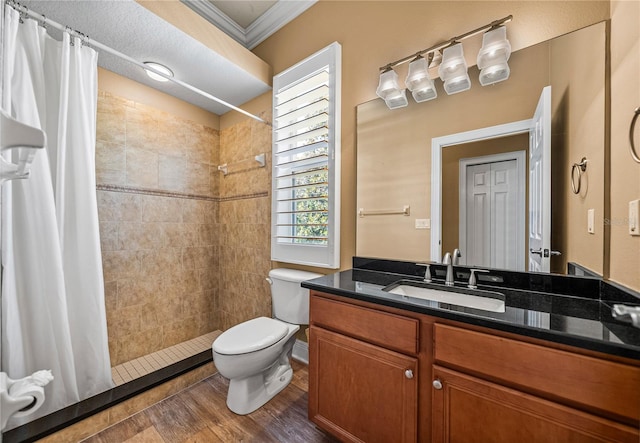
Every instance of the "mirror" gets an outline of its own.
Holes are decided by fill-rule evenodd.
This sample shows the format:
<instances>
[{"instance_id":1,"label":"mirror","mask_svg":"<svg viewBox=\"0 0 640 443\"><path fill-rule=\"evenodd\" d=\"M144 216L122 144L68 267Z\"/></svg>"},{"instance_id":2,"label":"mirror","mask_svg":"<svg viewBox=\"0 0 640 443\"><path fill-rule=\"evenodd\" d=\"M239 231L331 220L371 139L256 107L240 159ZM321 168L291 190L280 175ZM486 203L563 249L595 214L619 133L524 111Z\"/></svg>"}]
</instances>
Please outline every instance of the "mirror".
<instances>
[{"instance_id":1,"label":"mirror","mask_svg":"<svg viewBox=\"0 0 640 443\"><path fill-rule=\"evenodd\" d=\"M431 140L469 131L531 119L543 87L552 85L551 102L551 249L562 253L551 258L551 273L566 273L570 263L595 274L602 274L604 250L604 217L605 121L606 23L594 25L513 53L509 61L512 76L504 82L486 87L479 85L477 67L468 69L473 84L469 91L449 96L442 90L441 82L437 82L438 99L418 104L412 101L406 108L390 110L378 99L359 105L357 111L357 223L356 252L358 256L417 261L431 261L431 187L442 199L443 224L434 228L441 229L441 248L444 253L459 246L459 223L450 208L459 206L459 191L452 183L460 182L455 173L461 161L506 151L527 150L528 140L513 140L513 149L498 147L505 140L483 141L483 147L475 144L442 147L442 160L449 158L447 169L441 171L443 186L431 173ZM572 166L583 158L587 158L587 169L582 173L580 193L574 194L570 183ZM589 210L593 210L593 232L588 232ZM525 238L523 256L529 244ZM408 216L401 213L408 206Z\"/></svg>"}]
</instances>

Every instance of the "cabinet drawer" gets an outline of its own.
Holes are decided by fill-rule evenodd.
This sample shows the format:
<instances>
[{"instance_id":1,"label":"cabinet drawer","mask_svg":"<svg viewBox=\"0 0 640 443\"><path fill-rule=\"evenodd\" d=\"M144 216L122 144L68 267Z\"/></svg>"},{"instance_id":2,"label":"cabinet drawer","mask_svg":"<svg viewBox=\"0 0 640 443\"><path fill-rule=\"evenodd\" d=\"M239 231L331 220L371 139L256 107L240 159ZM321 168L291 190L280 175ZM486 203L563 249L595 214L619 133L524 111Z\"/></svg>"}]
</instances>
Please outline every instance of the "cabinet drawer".
<instances>
[{"instance_id":1,"label":"cabinet drawer","mask_svg":"<svg viewBox=\"0 0 640 443\"><path fill-rule=\"evenodd\" d=\"M418 342L419 320L361 307L324 298L312 294L310 301L310 323L319 326L349 335L367 342L408 354L418 354Z\"/></svg>"},{"instance_id":2,"label":"cabinet drawer","mask_svg":"<svg viewBox=\"0 0 640 443\"><path fill-rule=\"evenodd\" d=\"M583 406L637 425L640 415L640 368L619 363L510 339L444 325L436 324L434 328L435 352L434 358L438 363L454 367L517 387L522 390L530 392L572 405Z\"/></svg>"}]
</instances>

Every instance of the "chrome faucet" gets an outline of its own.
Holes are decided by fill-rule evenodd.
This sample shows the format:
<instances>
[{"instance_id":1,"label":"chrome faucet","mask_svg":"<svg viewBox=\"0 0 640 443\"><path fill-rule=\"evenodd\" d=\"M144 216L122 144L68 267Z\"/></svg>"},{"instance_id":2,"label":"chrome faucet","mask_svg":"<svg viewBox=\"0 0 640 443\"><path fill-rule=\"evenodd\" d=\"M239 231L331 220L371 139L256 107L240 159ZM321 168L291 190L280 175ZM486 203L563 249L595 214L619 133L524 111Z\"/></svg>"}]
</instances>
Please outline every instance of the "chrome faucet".
<instances>
[{"instance_id":1,"label":"chrome faucet","mask_svg":"<svg viewBox=\"0 0 640 443\"><path fill-rule=\"evenodd\" d=\"M452 261L451 254L447 252L444 256L443 261L442 263L447 266L446 276L445 281L445 285L448 286L454 286L454 273Z\"/></svg>"},{"instance_id":2,"label":"chrome faucet","mask_svg":"<svg viewBox=\"0 0 640 443\"><path fill-rule=\"evenodd\" d=\"M453 250L452 257L452 265L456 266L459 265L459 260L462 256L460 250L457 248Z\"/></svg>"}]
</instances>

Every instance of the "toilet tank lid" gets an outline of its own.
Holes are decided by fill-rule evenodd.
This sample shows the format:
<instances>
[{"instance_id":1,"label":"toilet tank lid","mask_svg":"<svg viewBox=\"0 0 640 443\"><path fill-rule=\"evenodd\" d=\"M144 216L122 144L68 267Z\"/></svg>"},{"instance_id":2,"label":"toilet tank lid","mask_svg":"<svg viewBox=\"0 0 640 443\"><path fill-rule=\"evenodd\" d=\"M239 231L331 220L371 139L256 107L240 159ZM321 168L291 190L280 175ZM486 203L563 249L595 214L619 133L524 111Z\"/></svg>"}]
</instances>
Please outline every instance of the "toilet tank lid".
<instances>
[{"instance_id":1,"label":"toilet tank lid","mask_svg":"<svg viewBox=\"0 0 640 443\"><path fill-rule=\"evenodd\" d=\"M321 274L305 271L295 269L283 268L278 268L276 269L272 269L269 273L269 278L293 282L300 282L311 279L312 279L324 276Z\"/></svg>"},{"instance_id":2,"label":"toilet tank lid","mask_svg":"<svg viewBox=\"0 0 640 443\"><path fill-rule=\"evenodd\" d=\"M287 334L288 328L286 324L278 320L265 317L259 317L236 325L221 334L213 343L213 350L219 354L232 355L242 354L257 351L268 347L274 344L280 340Z\"/></svg>"}]
</instances>

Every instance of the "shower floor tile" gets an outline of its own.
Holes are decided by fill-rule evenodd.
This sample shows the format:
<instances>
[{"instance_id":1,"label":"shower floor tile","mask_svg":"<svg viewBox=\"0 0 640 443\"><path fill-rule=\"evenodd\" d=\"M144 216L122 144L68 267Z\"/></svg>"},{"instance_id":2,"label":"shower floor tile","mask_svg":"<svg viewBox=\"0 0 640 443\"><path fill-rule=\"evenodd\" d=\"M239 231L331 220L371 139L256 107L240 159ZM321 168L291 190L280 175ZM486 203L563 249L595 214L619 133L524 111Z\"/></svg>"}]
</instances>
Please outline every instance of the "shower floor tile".
<instances>
[{"instance_id":1,"label":"shower floor tile","mask_svg":"<svg viewBox=\"0 0 640 443\"><path fill-rule=\"evenodd\" d=\"M116 366L112 368L112 375L115 386L118 386L143 376L204 351L211 349L211 345L215 339L221 334L221 331L214 331L209 333L164 349L135 359Z\"/></svg>"}]
</instances>

